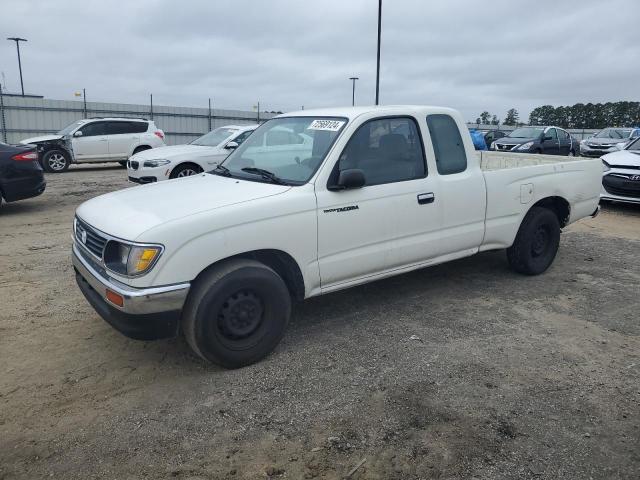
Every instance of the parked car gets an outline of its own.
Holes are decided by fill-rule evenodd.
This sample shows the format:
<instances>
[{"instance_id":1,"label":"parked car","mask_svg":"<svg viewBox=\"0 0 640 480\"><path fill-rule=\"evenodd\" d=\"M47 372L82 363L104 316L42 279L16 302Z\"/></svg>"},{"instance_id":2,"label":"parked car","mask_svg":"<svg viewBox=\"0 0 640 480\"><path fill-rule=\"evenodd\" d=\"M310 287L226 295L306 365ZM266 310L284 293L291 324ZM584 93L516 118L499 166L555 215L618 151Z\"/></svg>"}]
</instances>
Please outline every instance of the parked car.
<instances>
[{"instance_id":1,"label":"parked car","mask_svg":"<svg viewBox=\"0 0 640 480\"><path fill-rule=\"evenodd\" d=\"M622 150L604 155L602 158L603 166L603 170L601 200L623 202L640 204L640 138L636 138Z\"/></svg>"},{"instance_id":2,"label":"parked car","mask_svg":"<svg viewBox=\"0 0 640 480\"><path fill-rule=\"evenodd\" d=\"M258 125L241 126L231 125L218 128L200 137L186 145L166 146L140 152L131 157L127 164L129 180L136 183L149 183L192 175L213 169L218 164L228 156L230 152L244 141Z\"/></svg>"},{"instance_id":3,"label":"parked car","mask_svg":"<svg viewBox=\"0 0 640 480\"><path fill-rule=\"evenodd\" d=\"M11 202L38 196L44 192L46 185L42 169L38 161L38 155L36 149L32 146L14 145L10 145L0 142L0 208L4 202Z\"/></svg>"},{"instance_id":4,"label":"parked car","mask_svg":"<svg viewBox=\"0 0 640 480\"><path fill-rule=\"evenodd\" d=\"M640 129L636 128L605 128L597 133L593 136L580 142L580 155L585 156L598 158L606 154L622 150L628 143L636 138L640 137Z\"/></svg>"},{"instance_id":5,"label":"parked car","mask_svg":"<svg viewBox=\"0 0 640 480\"><path fill-rule=\"evenodd\" d=\"M461 113L442 107L392 106L310 110L278 116L261 125L211 173L110 193L85 202L76 210L72 259L78 285L88 301L105 320L129 337L148 339L175 336L181 331L195 352L207 360L233 369L259 360L275 348L286 330L293 300L300 300L489 250L506 249L508 262L515 271L529 275L541 274L552 264L559 245L561 227L598 212L602 168L599 160L475 151Z\"/></svg>"},{"instance_id":6,"label":"parked car","mask_svg":"<svg viewBox=\"0 0 640 480\"><path fill-rule=\"evenodd\" d=\"M507 133L501 130L490 130L486 132L485 132L484 136L485 142L487 146L491 145L494 141L502 138L508 135L507 134Z\"/></svg>"},{"instance_id":7,"label":"parked car","mask_svg":"<svg viewBox=\"0 0 640 480\"><path fill-rule=\"evenodd\" d=\"M125 167L127 159L132 155L147 149L164 146L164 132L158 128L153 121L143 119L121 118L104 118L100 117L76 121L55 134L24 139L19 143L37 145L40 160L45 171L55 173L66 171L71 163L102 162L118 162Z\"/></svg>"},{"instance_id":8,"label":"parked car","mask_svg":"<svg viewBox=\"0 0 640 480\"><path fill-rule=\"evenodd\" d=\"M574 156L579 153L579 144L568 132L561 128L550 126L531 126L519 128L511 132L506 136L495 141L491 145L490 149L498 151L510 151L520 153L533 153L553 155L563 155Z\"/></svg>"}]
</instances>

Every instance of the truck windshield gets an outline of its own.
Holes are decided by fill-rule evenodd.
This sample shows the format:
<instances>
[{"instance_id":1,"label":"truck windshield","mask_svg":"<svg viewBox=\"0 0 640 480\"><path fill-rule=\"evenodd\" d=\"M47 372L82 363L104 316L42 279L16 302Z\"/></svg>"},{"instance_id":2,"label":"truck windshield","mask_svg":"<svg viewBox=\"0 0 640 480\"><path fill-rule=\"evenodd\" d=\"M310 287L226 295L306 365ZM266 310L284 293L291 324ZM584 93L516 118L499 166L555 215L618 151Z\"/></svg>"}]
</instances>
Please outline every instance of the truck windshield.
<instances>
[{"instance_id":1,"label":"truck windshield","mask_svg":"<svg viewBox=\"0 0 640 480\"><path fill-rule=\"evenodd\" d=\"M631 133L631 129L606 128L607 129L602 130L593 136L596 138L625 139L629 138Z\"/></svg>"},{"instance_id":2,"label":"truck windshield","mask_svg":"<svg viewBox=\"0 0 640 480\"><path fill-rule=\"evenodd\" d=\"M57 132L57 135L62 135L60 136L68 135L74 130L80 126L85 122L81 121L76 121Z\"/></svg>"},{"instance_id":3,"label":"truck windshield","mask_svg":"<svg viewBox=\"0 0 640 480\"><path fill-rule=\"evenodd\" d=\"M230 136L238 130L222 127L214 130L192 141L191 144L196 145L205 146L209 146L213 147L217 146Z\"/></svg>"},{"instance_id":4,"label":"truck windshield","mask_svg":"<svg viewBox=\"0 0 640 480\"><path fill-rule=\"evenodd\" d=\"M260 126L231 154L215 172L236 177L259 181L297 185L305 184L313 175L324 159L327 153L347 122L346 118L328 117L286 117L269 120Z\"/></svg>"},{"instance_id":5,"label":"truck windshield","mask_svg":"<svg viewBox=\"0 0 640 480\"><path fill-rule=\"evenodd\" d=\"M519 128L511 132L507 137L524 138L535 138L540 136L545 129L542 127L526 127L524 128Z\"/></svg>"}]
</instances>

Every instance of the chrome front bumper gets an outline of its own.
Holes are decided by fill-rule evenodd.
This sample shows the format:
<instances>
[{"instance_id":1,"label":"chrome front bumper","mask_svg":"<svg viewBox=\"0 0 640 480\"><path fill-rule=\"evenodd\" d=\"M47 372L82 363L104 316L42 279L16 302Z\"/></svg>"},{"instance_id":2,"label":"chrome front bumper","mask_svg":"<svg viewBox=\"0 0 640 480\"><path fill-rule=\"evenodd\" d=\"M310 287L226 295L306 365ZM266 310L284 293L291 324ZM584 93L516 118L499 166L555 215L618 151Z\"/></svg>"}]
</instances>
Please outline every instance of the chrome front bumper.
<instances>
[{"instance_id":1,"label":"chrome front bumper","mask_svg":"<svg viewBox=\"0 0 640 480\"><path fill-rule=\"evenodd\" d=\"M126 314L142 315L181 310L184 304L190 288L190 282L164 286L139 289L128 286L110 277L104 269L87 259L74 242L72 252L72 262L76 270L107 305ZM121 307L110 302L106 296L107 288L123 297L125 303Z\"/></svg>"}]
</instances>

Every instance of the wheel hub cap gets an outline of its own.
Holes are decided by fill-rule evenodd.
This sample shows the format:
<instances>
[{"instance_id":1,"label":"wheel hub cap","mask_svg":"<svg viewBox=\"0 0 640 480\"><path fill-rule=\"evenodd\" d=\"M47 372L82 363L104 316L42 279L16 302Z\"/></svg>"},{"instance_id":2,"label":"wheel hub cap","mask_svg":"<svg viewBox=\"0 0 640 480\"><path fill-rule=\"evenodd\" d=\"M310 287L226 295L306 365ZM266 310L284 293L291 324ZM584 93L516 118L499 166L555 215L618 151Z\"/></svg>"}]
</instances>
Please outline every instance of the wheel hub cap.
<instances>
[{"instance_id":1,"label":"wheel hub cap","mask_svg":"<svg viewBox=\"0 0 640 480\"><path fill-rule=\"evenodd\" d=\"M51 169L56 170L60 170L64 168L66 164L66 160L63 155L59 154L54 154L49 157L48 162Z\"/></svg>"},{"instance_id":2,"label":"wheel hub cap","mask_svg":"<svg viewBox=\"0 0 640 480\"><path fill-rule=\"evenodd\" d=\"M222 334L227 338L235 340L245 338L252 334L259 326L262 320L263 312L263 305L257 295L249 291L241 291L229 297L224 303L218 316L218 325Z\"/></svg>"},{"instance_id":3,"label":"wheel hub cap","mask_svg":"<svg viewBox=\"0 0 640 480\"><path fill-rule=\"evenodd\" d=\"M547 230L543 227L539 227L534 234L532 245L532 252L534 256L538 256L542 255L545 251L547 247L549 240L549 234Z\"/></svg>"}]
</instances>

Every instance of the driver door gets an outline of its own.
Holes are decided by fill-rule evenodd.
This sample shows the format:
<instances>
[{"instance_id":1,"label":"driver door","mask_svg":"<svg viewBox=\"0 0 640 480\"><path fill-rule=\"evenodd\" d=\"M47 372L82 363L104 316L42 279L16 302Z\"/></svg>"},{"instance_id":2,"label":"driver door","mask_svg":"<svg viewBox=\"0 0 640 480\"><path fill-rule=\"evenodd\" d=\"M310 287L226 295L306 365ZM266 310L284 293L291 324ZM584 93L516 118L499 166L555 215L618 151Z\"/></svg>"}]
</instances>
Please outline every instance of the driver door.
<instances>
[{"instance_id":1,"label":"driver door","mask_svg":"<svg viewBox=\"0 0 640 480\"><path fill-rule=\"evenodd\" d=\"M543 140L543 154L554 155L559 155L560 151L557 130L554 128L550 128L544 133Z\"/></svg>"}]
</instances>

